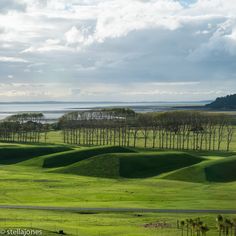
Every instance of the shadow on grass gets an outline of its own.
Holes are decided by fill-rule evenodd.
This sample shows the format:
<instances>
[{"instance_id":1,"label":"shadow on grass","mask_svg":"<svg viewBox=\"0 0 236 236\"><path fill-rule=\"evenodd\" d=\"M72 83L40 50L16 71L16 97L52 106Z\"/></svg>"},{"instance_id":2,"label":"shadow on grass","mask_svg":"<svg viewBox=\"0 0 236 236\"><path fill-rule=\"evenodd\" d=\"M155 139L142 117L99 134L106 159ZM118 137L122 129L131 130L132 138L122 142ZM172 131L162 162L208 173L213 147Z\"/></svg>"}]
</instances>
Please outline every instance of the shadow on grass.
<instances>
[{"instance_id":1,"label":"shadow on grass","mask_svg":"<svg viewBox=\"0 0 236 236\"><path fill-rule=\"evenodd\" d=\"M31 159L40 156L55 153L64 151L71 150L70 148L62 146L40 147L42 146L34 147L15 147L10 146L6 147L0 147L0 164L7 165L14 164Z\"/></svg>"}]
</instances>

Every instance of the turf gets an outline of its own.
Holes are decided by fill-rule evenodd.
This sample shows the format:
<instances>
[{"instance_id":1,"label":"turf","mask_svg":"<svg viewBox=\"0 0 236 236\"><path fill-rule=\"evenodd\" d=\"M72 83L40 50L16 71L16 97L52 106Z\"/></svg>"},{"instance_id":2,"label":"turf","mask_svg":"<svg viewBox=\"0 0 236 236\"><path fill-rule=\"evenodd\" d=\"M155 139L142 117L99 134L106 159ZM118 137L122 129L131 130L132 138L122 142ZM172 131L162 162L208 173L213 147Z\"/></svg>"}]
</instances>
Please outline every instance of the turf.
<instances>
[{"instance_id":1,"label":"turf","mask_svg":"<svg viewBox=\"0 0 236 236\"><path fill-rule=\"evenodd\" d=\"M18 228L43 229L43 235L50 236L56 236L59 230L63 230L66 235L73 236L126 236L181 236L181 230L176 229L176 223L177 219L184 220L191 217L194 218L198 217L209 226L210 230L207 234L207 236L214 236L218 234L215 222L215 215L197 214L199 215L179 214L159 214L136 212L138 213L98 213L94 212L94 214L81 214L74 212L56 212L50 211L28 210L8 210L4 209L0 211L0 229ZM160 227L156 228L150 227L145 227L146 225L150 225L153 223L166 223L167 227ZM235 216L227 216L232 218ZM187 235L185 230L185 235Z\"/></svg>"},{"instance_id":2,"label":"turf","mask_svg":"<svg viewBox=\"0 0 236 236\"><path fill-rule=\"evenodd\" d=\"M165 176L164 178L167 179L183 181L192 182L223 182L221 183L227 182L231 182L236 181L236 156L232 156L234 157L229 157L217 160L212 159L199 164L194 165L180 170L175 171Z\"/></svg>"},{"instance_id":3,"label":"turf","mask_svg":"<svg viewBox=\"0 0 236 236\"><path fill-rule=\"evenodd\" d=\"M120 161L120 176L128 178L144 178L156 176L174 170L195 164L200 162L204 160L203 158L180 152L179 153L173 152L164 152L160 153L156 153L150 154L143 153L127 155L122 155L119 157Z\"/></svg>"},{"instance_id":4,"label":"turf","mask_svg":"<svg viewBox=\"0 0 236 236\"><path fill-rule=\"evenodd\" d=\"M71 174L85 176L99 177L108 178L119 178L119 159L114 156L116 155L112 154L99 155L80 162L77 162L71 165L53 170L52 172L57 173L67 174ZM118 154L121 155L123 154Z\"/></svg>"},{"instance_id":5,"label":"turf","mask_svg":"<svg viewBox=\"0 0 236 236\"><path fill-rule=\"evenodd\" d=\"M187 181L176 178L166 178L172 174L193 168L199 167L221 160L230 160L232 157L218 153L212 153L213 156L201 157L200 153L191 153L158 151L138 149L128 149L129 153L109 153L88 157L78 162L60 167L43 168L43 161L49 157L58 156L58 153L44 156L35 157L25 161L9 165L2 165L0 169L1 178L0 183L0 200L1 204L69 206L94 207L132 207L155 208L191 208L195 209L210 208L230 209L236 194L236 182L232 181L225 183L208 181L205 177L204 181L197 181L198 175L193 172ZM89 148L79 148L72 151L65 151L61 152L65 159L71 156L64 154L73 152L78 153L88 153ZM26 148L23 146L18 146L19 149ZM112 151L108 147L106 151ZM148 173L152 171L152 176ZM142 165L146 168L141 169Z\"/></svg>"},{"instance_id":6,"label":"turf","mask_svg":"<svg viewBox=\"0 0 236 236\"><path fill-rule=\"evenodd\" d=\"M16 146L2 146L4 147L0 147L0 164L8 165L18 163L23 161L28 160L34 157L37 157L43 155L60 152L68 150L71 150L71 148L64 146L20 146L22 147Z\"/></svg>"},{"instance_id":7,"label":"turf","mask_svg":"<svg viewBox=\"0 0 236 236\"><path fill-rule=\"evenodd\" d=\"M203 158L184 153L166 152L160 153L124 153L114 154L110 153L96 156L88 159L84 161L78 162L68 166L55 170L56 172L63 173L90 176L109 178L144 178L156 176L160 175L160 174L198 163L204 160Z\"/></svg>"},{"instance_id":8,"label":"turf","mask_svg":"<svg viewBox=\"0 0 236 236\"><path fill-rule=\"evenodd\" d=\"M188 209L236 209L234 204L236 193L235 166L235 153L219 152L190 152L164 151L149 149L134 149L113 147L95 148L61 146L57 145L44 146L30 145L5 144L0 149L15 150L15 154L8 159L5 155L5 162L0 167L0 199L1 205L19 205L85 207L137 208ZM69 235L81 235L86 236L131 235L164 236L181 235L174 229L153 229L145 228L144 224L161 220L175 224L177 216L172 215L146 214L141 213L141 217L131 213L91 214L83 214L63 212L20 210L0 210L0 227L35 227L45 230L45 235L56 235L55 231L62 229ZM215 216L204 216L213 228L215 224ZM51 150L47 152L41 151L47 148ZM34 149L27 154L26 149ZM185 219L186 215L177 217ZM53 150L59 150L53 154ZM216 235L210 232L210 236ZM15 156L16 160L10 159Z\"/></svg>"},{"instance_id":9,"label":"turf","mask_svg":"<svg viewBox=\"0 0 236 236\"><path fill-rule=\"evenodd\" d=\"M236 181L236 156L225 159L213 162L207 166L205 168L206 177L208 181L217 182L227 182Z\"/></svg>"},{"instance_id":10,"label":"turf","mask_svg":"<svg viewBox=\"0 0 236 236\"><path fill-rule=\"evenodd\" d=\"M65 153L61 155L59 154L58 156L57 154L50 157L48 157L44 160L43 167L46 168L58 167L62 166L66 166L74 163L77 162L88 159L89 158L98 155L106 153L115 153L119 152L122 153L129 152L127 153L134 152L132 149L130 149L122 147L116 147L110 146L112 147L102 147L90 148L82 150L69 152L70 153Z\"/></svg>"},{"instance_id":11,"label":"turf","mask_svg":"<svg viewBox=\"0 0 236 236\"><path fill-rule=\"evenodd\" d=\"M44 168L53 168L65 166L73 164L73 163L82 161L94 156L104 153L109 153L118 152L122 153L125 152L135 152L131 149L120 147L93 147L91 148L77 148L73 150L65 151L64 151L57 153L37 157L20 163L21 165L30 166L36 166Z\"/></svg>"}]
</instances>

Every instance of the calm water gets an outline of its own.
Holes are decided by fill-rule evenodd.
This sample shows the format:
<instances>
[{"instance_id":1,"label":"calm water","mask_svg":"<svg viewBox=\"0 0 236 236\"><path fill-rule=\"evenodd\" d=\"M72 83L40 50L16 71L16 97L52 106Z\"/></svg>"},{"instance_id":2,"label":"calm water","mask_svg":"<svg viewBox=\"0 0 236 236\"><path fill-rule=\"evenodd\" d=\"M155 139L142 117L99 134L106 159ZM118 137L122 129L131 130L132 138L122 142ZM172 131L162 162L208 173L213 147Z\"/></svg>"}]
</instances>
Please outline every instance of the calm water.
<instances>
[{"instance_id":1,"label":"calm water","mask_svg":"<svg viewBox=\"0 0 236 236\"><path fill-rule=\"evenodd\" d=\"M138 112L162 111L175 110L182 106L199 106L207 104L203 102L183 102L173 103L167 102L163 103L157 102L136 102L138 103L132 102L95 102L59 102L61 103L49 102L45 103L0 103L0 120L8 116L21 112L40 112L44 113L45 117L48 119L56 119L60 117L67 112L78 110L88 110L93 108L112 107L128 107Z\"/></svg>"}]
</instances>

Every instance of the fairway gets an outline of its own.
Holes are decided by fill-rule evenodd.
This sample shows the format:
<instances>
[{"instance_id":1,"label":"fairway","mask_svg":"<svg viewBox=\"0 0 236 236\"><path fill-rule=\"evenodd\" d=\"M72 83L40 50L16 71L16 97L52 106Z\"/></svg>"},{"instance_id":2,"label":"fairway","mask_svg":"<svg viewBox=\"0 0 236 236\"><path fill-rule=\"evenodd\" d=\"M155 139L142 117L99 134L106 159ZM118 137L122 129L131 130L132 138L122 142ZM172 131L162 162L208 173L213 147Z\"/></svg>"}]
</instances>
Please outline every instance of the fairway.
<instances>
[{"instance_id":1,"label":"fairway","mask_svg":"<svg viewBox=\"0 0 236 236\"><path fill-rule=\"evenodd\" d=\"M108 146L104 147L80 147L53 145L5 145L0 148L1 176L0 205L10 205L56 207L108 208L178 209L223 209L236 209L234 202L236 194L235 161L236 154L232 152L192 152L164 151L151 149L129 148ZM165 229L159 230L142 226L156 220L171 222L175 222L176 216L172 214L166 215L159 213L145 213L139 218L136 213L109 213L87 214L68 212L55 212L48 210L43 211L37 210L1 209L2 214L9 212L6 220L1 221L1 227L17 225L15 226L29 227L30 223L36 228L35 220L41 217L38 227L47 231L46 235L53 234L54 229L59 230L60 226L72 235L109 235L114 229L117 235L133 235L133 231L137 235L173 235L174 229ZM205 214L205 216L211 225L216 215ZM31 215L32 220L21 219L28 211ZM47 215L48 221L44 220L42 215ZM67 216L74 219L71 221L67 220ZM76 226L77 221L83 222ZM100 234L96 233L99 227ZM90 227L86 227L88 223Z\"/></svg>"},{"instance_id":2,"label":"fairway","mask_svg":"<svg viewBox=\"0 0 236 236\"><path fill-rule=\"evenodd\" d=\"M140 212L136 213L99 213L87 214L86 212L82 213L68 212L42 211L38 210L0 210L0 216L3 220L7 214L8 220L2 222L2 226L9 228L13 227L15 228L24 226L26 228L32 228L43 229L43 235L52 236L56 236L58 231L62 229L67 235L80 236L78 235L89 236L108 236L112 235L142 236L146 235L150 236L154 236L158 235L165 236L181 235L181 230L176 230L176 219L185 219L189 217L195 217L199 216L203 221L208 223L211 231L206 235L213 236L218 235L215 225L215 219L214 215L206 214L191 215L187 214L164 214L144 213ZM229 215L229 217L233 217L233 215Z\"/></svg>"}]
</instances>

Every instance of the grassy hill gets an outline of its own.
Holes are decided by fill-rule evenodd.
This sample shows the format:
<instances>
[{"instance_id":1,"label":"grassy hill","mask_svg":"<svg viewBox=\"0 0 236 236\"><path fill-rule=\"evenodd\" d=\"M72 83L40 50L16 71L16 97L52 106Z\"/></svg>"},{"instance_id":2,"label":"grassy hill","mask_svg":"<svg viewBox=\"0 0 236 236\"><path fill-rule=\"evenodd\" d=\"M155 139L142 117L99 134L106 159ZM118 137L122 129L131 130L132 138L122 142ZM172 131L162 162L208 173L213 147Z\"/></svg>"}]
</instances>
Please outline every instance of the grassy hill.
<instances>
[{"instance_id":1,"label":"grassy hill","mask_svg":"<svg viewBox=\"0 0 236 236\"><path fill-rule=\"evenodd\" d=\"M236 156L235 156L217 160L210 160L179 170L173 172L164 177L164 178L173 180L177 180L191 182L227 182L236 181Z\"/></svg>"},{"instance_id":2,"label":"grassy hill","mask_svg":"<svg viewBox=\"0 0 236 236\"><path fill-rule=\"evenodd\" d=\"M85 160L94 156L95 156L106 153L124 153L129 152L127 153L135 152L131 149L122 147L97 147L93 148L90 148L82 150L78 150L64 153L57 155L52 155L48 157L44 160L43 167L46 168L65 166L72 164L76 162L81 162L79 161Z\"/></svg>"},{"instance_id":3,"label":"grassy hill","mask_svg":"<svg viewBox=\"0 0 236 236\"><path fill-rule=\"evenodd\" d=\"M169 151L145 151L142 149L136 149L112 146L73 149L66 146L51 145L47 146L22 145L20 146L8 146L0 147L0 165L11 165L16 164L19 166L34 167L41 168L50 172L55 173L108 178L125 178L129 179L136 178L142 178L159 177L165 179L197 183L212 182L229 182L236 181L236 156L232 153L221 154L221 158L207 156L207 153L197 153L189 152L189 153Z\"/></svg>"},{"instance_id":4,"label":"grassy hill","mask_svg":"<svg viewBox=\"0 0 236 236\"><path fill-rule=\"evenodd\" d=\"M78 162L68 166L56 169L55 172L62 173L73 174L98 177L117 178L121 177L128 178L144 178L156 176L174 170L195 164L200 162L204 160L203 158L184 153L168 152L162 152L160 153L115 153L113 154L111 153L95 156L86 160Z\"/></svg>"},{"instance_id":5,"label":"grassy hill","mask_svg":"<svg viewBox=\"0 0 236 236\"><path fill-rule=\"evenodd\" d=\"M206 105L207 108L218 109L231 109L235 110L236 108L236 94L232 94L234 95L228 95L224 97L219 97L214 101L211 103Z\"/></svg>"},{"instance_id":6,"label":"grassy hill","mask_svg":"<svg viewBox=\"0 0 236 236\"><path fill-rule=\"evenodd\" d=\"M108 153L131 153L135 151L133 150L128 148L120 147L106 146L108 147L98 147L84 148L74 149L76 150L63 151L61 152L38 157L21 163L22 165L31 166L36 166L46 168L53 168L67 166L77 162L79 162L98 155Z\"/></svg>"},{"instance_id":7,"label":"grassy hill","mask_svg":"<svg viewBox=\"0 0 236 236\"><path fill-rule=\"evenodd\" d=\"M62 152L65 151L71 150L71 148L65 146L61 146L53 145L51 146L6 146L0 147L0 164L2 164L6 165L18 163L36 157L49 154Z\"/></svg>"},{"instance_id":8,"label":"grassy hill","mask_svg":"<svg viewBox=\"0 0 236 236\"><path fill-rule=\"evenodd\" d=\"M150 149L138 149L114 147L70 147L54 145L49 146L25 145L5 145L0 147L0 201L2 205L42 206L46 207L55 206L63 207L106 208L146 208L175 209L235 209L236 183L236 154L232 152L192 152L165 151ZM45 235L58 235L57 231L63 229L67 235L105 235L146 235L150 236L159 235L171 236L181 234L171 229L165 229L169 232L155 228L151 229L143 227L148 223L159 221L171 222L175 227L177 219L193 218L200 215L176 216L171 219L172 214L164 215L160 214L134 213L100 213L92 212L92 214L73 212L43 210L13 209L1 209L0 217L4 220L0 224L1 228L24 227L36 227L44 230ZM212 221L212 229L215 229L215 216L211 215ZM212 235L209 231L209 236L217 234L216 230L212 230Z\"/></svg>"},{"instance_id":9,"label":"grassy hill","mask_svg":"<svg viewBox=\"0 0 236 236\"><path fill-rule=\"evenodd\" d=\"M149 208L172 209L235 209L236 183L236 154L232 152L192 152L165 151L150 149L133 149L117 147L70 147L54 145L9 145L5 144L0 147L0 199L1 205L55 206L65 207L112 208ZM35 228L44 229L43 233L47 235L58 235L57 231L63 229L67 235L87 235L92 236L105 235L146 235L150 236L159 235L169 236L180 235L181 231L176 232L174 228L164 229L155 228L151 229L143 227L148 223L160 221L170 223L175 227L177 219L195 218L200 215L183 215L138 213L99 213L93 212L91 214L61 211L17 209L0 209L0 227L5 228ZM211 229L209 236L218 234L215 227L215 215L205 215L200 216L210 225Z\"/></svg>"}]
</instances>

